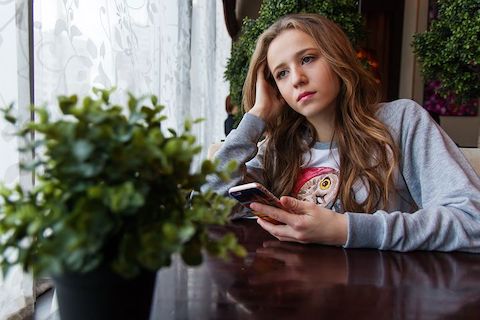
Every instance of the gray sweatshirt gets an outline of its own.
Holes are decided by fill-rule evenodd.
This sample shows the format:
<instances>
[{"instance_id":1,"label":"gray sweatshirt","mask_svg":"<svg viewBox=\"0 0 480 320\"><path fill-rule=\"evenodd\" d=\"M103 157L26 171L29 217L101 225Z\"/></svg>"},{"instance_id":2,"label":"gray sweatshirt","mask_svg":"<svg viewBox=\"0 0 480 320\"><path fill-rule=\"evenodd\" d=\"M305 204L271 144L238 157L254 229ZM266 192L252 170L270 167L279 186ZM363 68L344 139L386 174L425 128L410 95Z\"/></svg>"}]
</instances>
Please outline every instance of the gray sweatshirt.
<instances>
[{"instance_id":1,"label":"gray sweatshirt","mask_svg":"<svg viewBox=\"0 0 480 320\"><path fill-rule=\"evenodd\" d=\"M392 195L386 211L379 210L371 214L356 212L344 212L348 220L348 236L345 248L373 248L402 251L421 250L459 251L480 252L480 179L459 149L421 106L410 100L403 99L382 104L377 114L378 119L386 125L400 150L400 161L395 183L396 194ZM262 155L257 146L265 128L263 120L250 114L246 114L237 128L230 133L216 155L221 167L226 165L230 160L237 160L239 167L229 182L225 183L216 178L210 177L207 187L221 194L227 195L229 187L254 181L263 183ZM240 217L246 213L238 212L232 218Z\"/></svg>"}]
</instances>

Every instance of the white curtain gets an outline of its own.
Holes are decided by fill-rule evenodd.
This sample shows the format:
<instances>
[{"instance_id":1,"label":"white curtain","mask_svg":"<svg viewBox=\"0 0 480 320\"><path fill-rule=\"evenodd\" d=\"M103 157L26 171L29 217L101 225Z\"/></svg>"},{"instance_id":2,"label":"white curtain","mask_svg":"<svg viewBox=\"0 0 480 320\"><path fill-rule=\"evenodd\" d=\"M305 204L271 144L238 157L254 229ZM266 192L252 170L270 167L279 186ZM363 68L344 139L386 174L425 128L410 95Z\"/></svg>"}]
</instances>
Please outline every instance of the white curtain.
<instances>
[{"instance_id":1,"label":"white curtain","mask_svg":"<svg viewBox=\"0 0 480 320\"><path fill-rule=\"evenodd\" d=\"M118 102L125 102L126 91L136 94L155 94L166 107L167 126L181 132L185 118L206 118L193 129L200 144L204 146L202 153L198 159L205 158L208 146L224 138L223 123L226 116L224 105L225 98L228 93L228 85L223 79L223 74L230 51L231 42L224 23L222 2L209 0L108 0L90 1L68 0L35 0L34 5L34 90L35 104L47 104L54 113L57 107L55 96L69 94L88 95L92 86L109 88L116 85L117 91L113 98ZM29 101L28 62L27 0L0 0L0 104L4 105L15 101L20 117L28 118L27 106ZM0 280L0 319L21 318L33 308L32 278L18 270L11 273L11 279ZM20 175L18 167L19 159L16 140L7 134L14 130L0 119L0 179L9 185L19 181L27 187L32 177Z\"/></svg>"},{"instance_id":2,"label":"white curtain","mask_svg":"<svg viewBox=\"0 0 480 320\"><path fill-rule=\"evenodd\" d=\"M117 91L113 98L118 102L125 102L126 91L136 94L155 94L166 107L165 113L168 117L166 126L181 131L186 118L206 118L193 129L200 143L204 147L199 159L205 157L208 146L223 139L223 122L226 116L224 105L225 98L228 93L228 85L223 79L223 74L230 51L231 42L224 23L222 2L209 0L108 0L90 1L68 0L35 0L34 5L34 89L35 104L47 104L55 114L57 106L55 96L69 94L88 95L92 86L109 88L116 85ZM14 102L20 118L28 118L29 89L27 0L0 0L0 106ZM0 319L19 319L32 310L33 303L32 278L16 269L7 280L0 277ZM15 130L0 119L0 180L9 185L19 182L28 188L32 177L21 175L18 166L17 141L8 134Z\"/></svg>"},{"instance_id":3,"label":"white curtain","mask_svg":"<svg viewBox=\"0 0 480 320\"><path fill-rule=\"evenodd\" d=\"M201 157L205 157L208 146L223 139L223 122L226 116L224 105L225 98L228 93L228 85L223 79L223 73L230 50L231 42L224 23L222 2L207 0L105 0L95 1L61 0L36 0L34 4L35 38L35 104L47 103L55 110L55 97L61 94L78 94L82 96L89 94L91 86L106 87L117 86L114 98L118 102L124 102L126 90L138 94L155 94L166 107L165 113L168 117L165 127L182 130L185 118L203 118L207 119L193 129L204 149Z\"/></svg>"},{"instance_id":4,"label":"white curtain","mask_svg":"<svg viewBox=\"0 0 480 320\"><path fill-rule=\"evenodd\" d=\"M0 106L5 106L14 103L16 115L21 119L29 119L29 112L27 107L29 100L28 38L27 1L19 0L2 0L0 6ZM33 281L31 276L23 273L20 267L14 267L5 278L0 272L0 319L22 319L32 313L34 300L33 294ZM16 138L12 134L16 129L1 118L0 123L0 182L8 186L20 183L27 188L31 186L31 175L21 175L18 164L21 159L17 151L18 143Z\"/></svg>"}]
</instances>

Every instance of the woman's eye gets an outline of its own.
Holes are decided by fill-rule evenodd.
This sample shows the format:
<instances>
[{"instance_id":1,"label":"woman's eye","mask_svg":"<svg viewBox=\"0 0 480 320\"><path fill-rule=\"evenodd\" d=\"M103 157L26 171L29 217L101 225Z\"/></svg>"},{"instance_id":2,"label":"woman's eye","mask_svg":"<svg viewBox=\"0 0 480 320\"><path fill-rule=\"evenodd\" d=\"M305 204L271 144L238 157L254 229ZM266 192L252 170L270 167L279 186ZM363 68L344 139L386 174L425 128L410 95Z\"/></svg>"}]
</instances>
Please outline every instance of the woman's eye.
<instances>
[{"instance_id":1,"label":"woman's eye","mask_svg":"<svg viewBox=\"0 0 480 320\"><path fill-rule=\"evenodd\" d=\"M302 58L302 64L306 64L311 62L315 59L314 58L313 56L306 56Z\"/></svg>"},{"instance_id":2,"label":"woman's eye","mask_svg":"<svg viewBox=\"0 0 480 320\"><path fill-rule=\"evenodd\" d=\"M285 70L281 70L283 71L278 72L276 76L277 79L282 79L286 77L287 73L287 71Z\"/></svg>"}]
</instances>

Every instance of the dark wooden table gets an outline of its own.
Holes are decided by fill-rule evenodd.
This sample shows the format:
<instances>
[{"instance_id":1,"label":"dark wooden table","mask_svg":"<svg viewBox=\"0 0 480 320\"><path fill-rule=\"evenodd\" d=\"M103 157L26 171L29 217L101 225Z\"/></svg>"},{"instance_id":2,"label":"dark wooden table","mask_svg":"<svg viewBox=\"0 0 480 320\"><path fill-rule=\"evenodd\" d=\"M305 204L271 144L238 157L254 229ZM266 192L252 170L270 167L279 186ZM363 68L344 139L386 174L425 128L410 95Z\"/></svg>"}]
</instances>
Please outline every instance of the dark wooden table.
<instances>
[{"instance_id":1,"label":"dark wooden table","mask_svg":"<svg viewBox=\"0 0 480 320\"><path fill-rule=\"evenodd\" d=\"M247 258L227 261L207 258L200 267L186 267L179 258L175 258L172 266L161 270L158 275L151 319L480 319L480 254L425 252L402 253L361 249L346 249L316 245L304 245L280 242L276 240L260 228L255 221L243 221L235 223L227 229L235 233L248 252ZM213 233L222 234L224 230L218 229Z\"/></svg>"}]
</instances>

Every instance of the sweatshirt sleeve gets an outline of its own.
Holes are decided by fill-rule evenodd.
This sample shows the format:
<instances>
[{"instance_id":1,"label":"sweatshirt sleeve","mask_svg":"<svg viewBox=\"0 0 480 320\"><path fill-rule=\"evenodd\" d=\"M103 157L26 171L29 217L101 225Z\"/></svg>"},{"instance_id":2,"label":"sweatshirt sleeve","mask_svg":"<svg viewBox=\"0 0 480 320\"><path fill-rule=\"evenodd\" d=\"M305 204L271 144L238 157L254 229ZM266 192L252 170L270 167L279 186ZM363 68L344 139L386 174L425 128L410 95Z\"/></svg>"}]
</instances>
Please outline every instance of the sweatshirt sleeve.
<instances>
[{"instance_id":1,"label":"sweatshirt sleeve","mask_svg":"<svg viewBox=\"0 0 480 320\"><path fill-rule=\"evenodd\" d=\"M399 179L403 179L418 210L413 212L391 211L393 212L379 211L372 214L354 213L348 212L348 238L345 247L366 247L401 251L424 250L480 252L480 179L456 145L430 117L427 112L413 101L399 100L382 110L382 117L400 149Z\"/></svg>"},{"instance_id":2,"label":"sweatshirt sleeve","mask_svg":"<svg viewBox=\"0 0 480 320\"><path fill-rule=\"evenodd\" d=\"M263 184L263 171L261 158L263 154L259 154L257 145L265 129L265 124L263 120L253 115L246 113L243 117L238 127L231 131L218 151L215 155L215 160L219 160L219 168L222 169L232 160L236 161L238 166L237 170L231 175L231 179L226 182L215 176L209 176L207 180L206 188L214 191L219 194L228 195L228 190L232 187L241 184L255 181Z\"/></svg>"}]
</instances>

